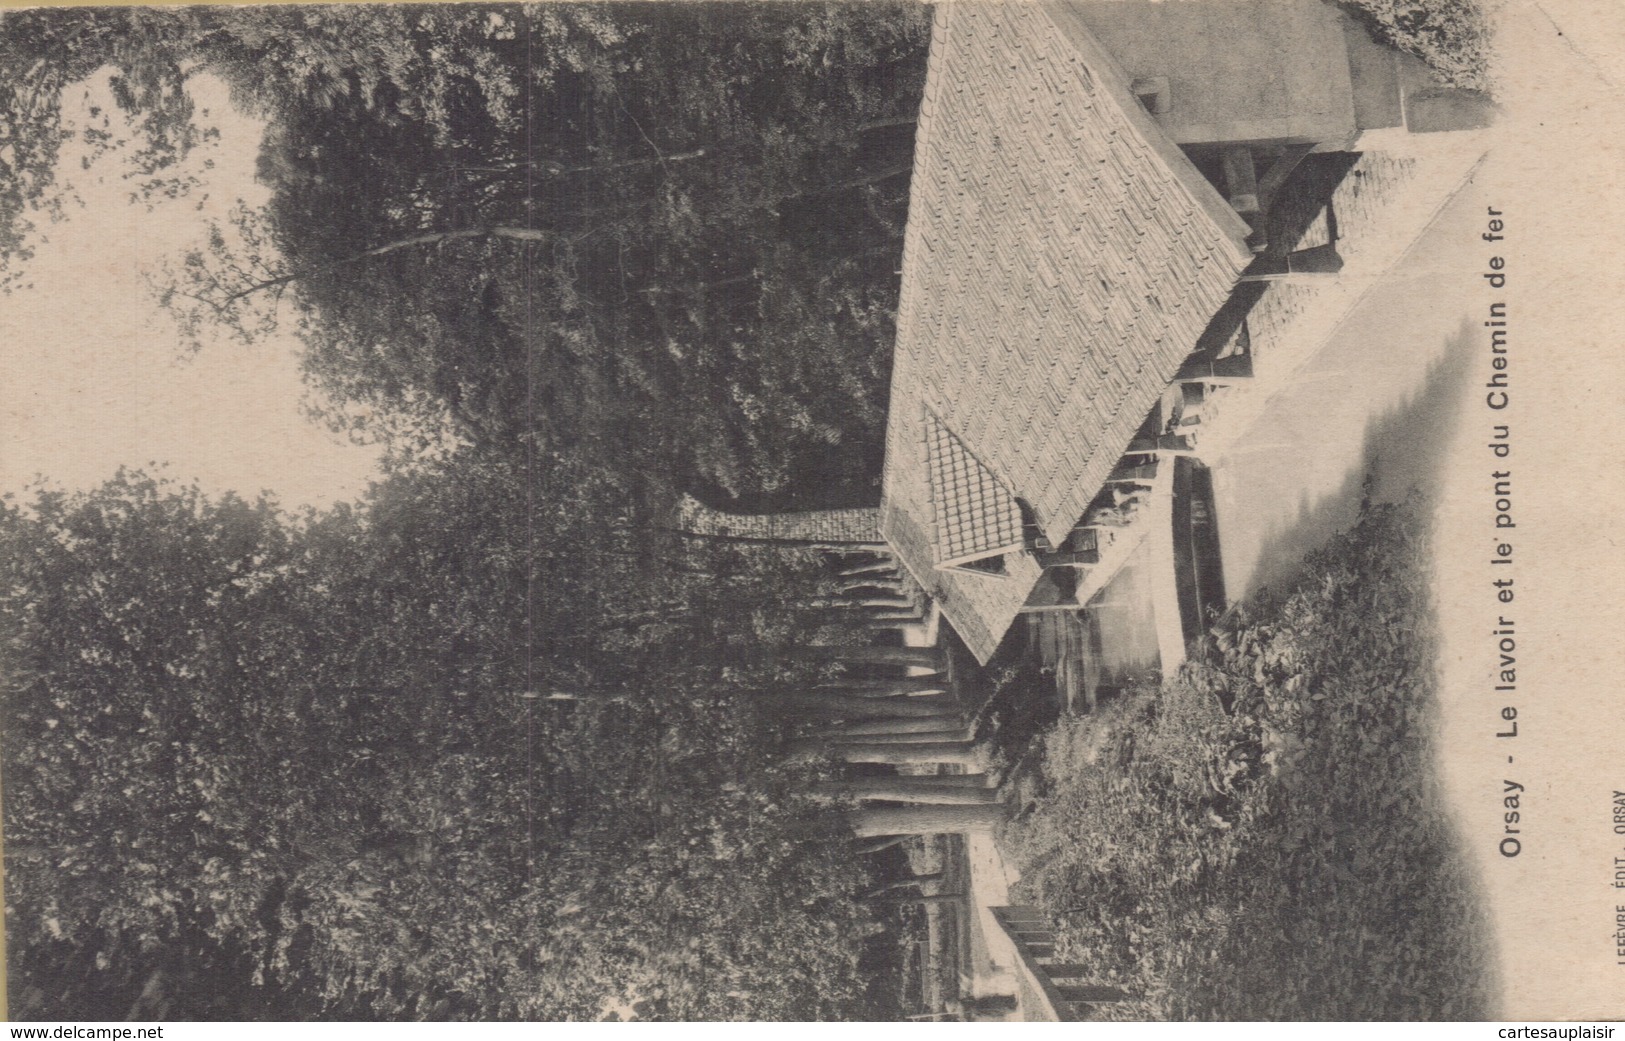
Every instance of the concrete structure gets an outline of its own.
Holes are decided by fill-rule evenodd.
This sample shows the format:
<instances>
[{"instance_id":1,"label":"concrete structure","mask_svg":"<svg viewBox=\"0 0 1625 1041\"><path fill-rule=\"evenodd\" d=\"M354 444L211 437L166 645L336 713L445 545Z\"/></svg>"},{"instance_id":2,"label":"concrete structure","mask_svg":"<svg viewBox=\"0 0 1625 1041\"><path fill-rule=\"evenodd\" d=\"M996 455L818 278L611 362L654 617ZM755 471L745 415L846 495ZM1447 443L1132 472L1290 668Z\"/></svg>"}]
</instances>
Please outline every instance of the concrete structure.
<instances>
[{"instance_id":1,"label":"concrete structure","mask_svg":"<svg viewBox=\"0 0 1625 1041\"><path fill-rule=\"evenodd\" d=\"M1475 92L1448 88L1437 82L1420 61L1375 42L1365 30L1331 4L1315 0L1101 0L1074 5L1075 13L1128 77L1169 139L1186 148L1243 143L1255 147L1307 144L1321 150L1359 150L1364 131L1403 127L1417 133L1482 127L1491 113L1485 97Z\"/></svg>"},{"instance_id":2,"label":"concrete structure","mask_svg":"<svg viewBox=\"0 0 1625 1041\"><path fill-rule=\"evenodd\" d=\"M1156 91L1155 118L1169 139L1181 145L1289 142L1348 142L1359 126L1343 16L1331 5L1290 0L1108 0L1074 5L1075 12L1139 90Z\"/></svg>"}]
</instances>

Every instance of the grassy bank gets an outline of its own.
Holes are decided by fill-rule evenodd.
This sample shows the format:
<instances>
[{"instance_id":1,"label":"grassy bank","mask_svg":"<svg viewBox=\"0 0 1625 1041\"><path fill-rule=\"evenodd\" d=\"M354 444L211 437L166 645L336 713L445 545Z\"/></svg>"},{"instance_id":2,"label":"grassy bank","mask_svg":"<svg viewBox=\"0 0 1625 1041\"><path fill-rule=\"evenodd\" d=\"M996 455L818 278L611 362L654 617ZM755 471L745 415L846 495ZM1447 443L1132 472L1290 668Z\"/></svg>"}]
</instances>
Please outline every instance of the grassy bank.
<instances>
[{"instance_id":1,"label":"grassy bank","mask_svg":"<svg viewBox=\"0 0 1625 1041\"><path fill-rule=\"evenodd\" d=\"M1112 1017L1194 1019L1475 1019L1492 1015L1493 974L1476 887L1446 820L1433 766L1435 719L1433 622L1427 594L1427 547L1420 511L1413 505L1368 508L1357 526L1310 559L1297 591L1234 615L1180 674L1159 688L1132 693L1088 716L1066 720L1044 738L1042 768L1025 782L1028 810L1003 836L1024 875L1020 898L1045 906L1057 921L1061 960L1088 963L1138 996L1134 1002L1100 1008Z\"/></svg>"}]
</instances>

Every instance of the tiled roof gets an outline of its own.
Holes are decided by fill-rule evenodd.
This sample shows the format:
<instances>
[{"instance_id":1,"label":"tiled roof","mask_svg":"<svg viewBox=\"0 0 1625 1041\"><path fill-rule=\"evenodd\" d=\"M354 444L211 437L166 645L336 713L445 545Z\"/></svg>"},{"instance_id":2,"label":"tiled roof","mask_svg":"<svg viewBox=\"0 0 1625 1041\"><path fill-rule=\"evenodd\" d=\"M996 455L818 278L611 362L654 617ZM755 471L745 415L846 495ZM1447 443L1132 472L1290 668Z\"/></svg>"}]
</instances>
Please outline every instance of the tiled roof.
<instances>
[{"instance_id":1,"label":"tiled roof","mask_svg":"<svg viewBox=\"0 0 1625 1041\"><path fill-rule=\"evenodd\" d=\"M936 569L941 538L933 523L942 507L931 476L928 413L1011 495L1026 501L1050 542L1063 541L1249 261L1245 226L1159 129L1074 12L1061 3L956 1L937 5L925 94L919 118L904 259L883 494L882 531L978 658L988 659L1040 572L1025 553L1006 556L1007 578ZM1002 535L968 533L964 545L991 544Z\"/></svg>"},{"instance_id":2,"label":"tiled roof","mask_svg":"<svg viewBox=\"0 0 1625 1041\"><path fill-rule=\"evenodd\" d=\"M927 409L923 415L931 489L936 566L953 566L1022 548L1022 522L1018 505L1008 489L966 449L962 441Z\"/></svg>"}]
</instances>

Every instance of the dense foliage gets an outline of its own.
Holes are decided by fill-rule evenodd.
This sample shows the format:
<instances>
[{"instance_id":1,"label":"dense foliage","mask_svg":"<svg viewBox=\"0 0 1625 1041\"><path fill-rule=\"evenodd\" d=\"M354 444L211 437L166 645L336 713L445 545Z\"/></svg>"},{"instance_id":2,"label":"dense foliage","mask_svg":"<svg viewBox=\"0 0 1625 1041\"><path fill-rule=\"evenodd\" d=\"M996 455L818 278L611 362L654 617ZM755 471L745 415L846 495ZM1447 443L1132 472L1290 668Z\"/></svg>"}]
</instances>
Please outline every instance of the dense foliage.
<instances>
[{"instance_id":1,"label":"dense foliage","mask_svg":"<svg viewBox=\"0 0 1625 1041\"><path fill-rule=\"evenodd\" d=\"M1431 734L1437 710L1424 534L1415 505L1372 507L1354 529L1308 559L1303 586L1279 603L1232 619L1217 629L1207 653L1157 690L1141 691L1093 715L1064 722L1044 741L1043 781L1028 788L1037 808L1008 831L1027 893L1055 917L1062 961L1087 963L1137 997L1101 1011L1133 1018L1348 1020L1481 1019L1492 1014L1493 960L1486 924L1438 788Z\"/></svg>"},{"instance_id":2,"label":"dense foliage","mask_svg":"<svg viewBox=\"0 0 1625 1041\"><path fill-rule=\"evenodd\" d=\"M1377 38L1418 56L1448 85L1481 90L1488 90L1492 31L1483 6L1476 0L1341 0L1344 6L1374 31Z\"/></svg>"},{"instance_id":3,"label":"dense foliage","mask_svg":"<svg viewBox=\"0 0 1625 1041\"><path fill-rule=\"evenodd\" d=\"M309 346L308 369L342 404L333 419L422 413L472 442L521 442L675 479L708 500L788 505L812 486L827 500L872 501L878 481L882 419L915 110L923 83L925 9L887 4L586 4L198 8L8 14L0 25L7 50L0 91L13 119L0 215L5 260L26 260L30 214L60 208L62 185L53 186L61 87L106 62L116 68L114 96L135 122L138 192L184 190L161 175L196 134L184 82L205 73L226 78L239 104L269 120L259 173L274 194L267 210L245 212L157 281L187 336L222 327L251 337L277 321L298 323Z\"/></svg>"},{"instance_id":4,"label":"dense foliage","mask_svg":"<svg viewBox=\"0 0 1625 1041\"><path fill-rule=\"evenodd\" d=\"M0 14L0 274L17 283L50 220L71 212L71 175L60 168L62 90L103 69L121 119L85 131L94 147L123 155L134 199L191 191L178 162L204 134L185 87L194 76L223 77L239 106L267 120L258 172L273 194L265 211L242 211L155 281L186 339L225 329L250 340L278 321L299 326L309 374L338 402L331 420L391 447L391 472L359 503L304 517L128 472L82 496L45 492L0 514L7 899L14 1013L41 1018L306 1016L824 1018L863 1014L858 958L874 925L833 809L800 797L808 776L769 755L778 729L764 694L799 679L770 653L825 626L826 617L785 606L819 597L827 561L684 537L666 530L678 492L754 506L873 501L912 128L923 73L925 10L884 4L589 4L87 9Z\"/></svg>"},{"instance_id":5,"label":"dense foliage","mask_svg":"<svg viewBox=\"0 0 1625 1041\"><path fill-rule=\"evenodd\" d=\"M278 1010L343 1015L586 1017L638 1002L641 1015L692 1018L806 1018L853 1014L863 994L855 967L870 921L853 899L865 881L838 841L840 821L796 794L807 778L777 763L760 693L787 679L760 651L816 625L777 605L820 584L823 562L646 532L609 477L552 470L537 478L464 458L458 470L386 481L363 506L291 522L266 502L218 501L130 473L87 495L41 494L28 514L8 507L0 531L4 575L7 894L16 1012L30 1018L90 1011L120 1015L149 988L146 1011L244 1016L257 1006L173 1007L201 978L264 981L285 994ZM602 518L596 530L579 524L582 499Z\"/></svg>"}]
</instances>

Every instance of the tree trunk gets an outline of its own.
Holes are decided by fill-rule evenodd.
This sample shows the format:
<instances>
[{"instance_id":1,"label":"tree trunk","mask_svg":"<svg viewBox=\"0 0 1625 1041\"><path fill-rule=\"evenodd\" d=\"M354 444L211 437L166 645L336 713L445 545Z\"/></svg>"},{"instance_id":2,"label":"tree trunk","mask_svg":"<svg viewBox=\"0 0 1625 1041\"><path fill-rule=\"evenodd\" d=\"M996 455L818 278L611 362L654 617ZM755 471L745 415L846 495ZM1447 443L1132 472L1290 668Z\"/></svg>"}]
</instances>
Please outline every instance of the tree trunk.
<instances>
[{"instance_id":1,"label":"tree trunk","mask_svg":"<svg viewBox=\"0 0 1625 1041\"><path fill-rule=\"evenodd\" d=\"M895 631L902 633L924 633L924 619L918 615L911 615L906 617L900 616L883 618L872 616L862 619L869 630Z\"/></svg>"},{"instance_id":2,"label":"tree trunk","mask_svg":"<svg viewBox=\"0 0 1625 1041\"><path fill-rule=\"evenodd\" d=\"M971 729L963 725L949 726L949 721L926 720L937 725L940 729L920 731L902 731L894 730L871 734L847 736L838 732L838 728L829 728L835 733L821 735L821 739L828 743L845 743L850 742L883 744L921 744L971 741L974 735Z\"/></svg>"},{"instance_id":3,"label":"tree trunk","mask_svg":"<svg viewBox=\"0 0 1625 1041\"><path fill-rule=\"evenodd\" d=\"M286 285L345 266L399 251L426 245L440 245L454 241L488 238L505 238L520 241L545 242L557 236L548 230L515 226L495 225L415 235L360 252L326 265L316 271L292 273L256 283L227 296L218 306L222 310L236 301L267 289Z\"/></svg>"},{"instance_id":4,"label":"tree trunk","mask_svg":"<svg viewBox=\"0 0 1625 1041\"><path fill-rule=\"evenodd\" d=\"M849 763L870 763L918 766L937 764L957 765L978 769L982 766L980 749L967 741L924 744L860 743L844 743L826 746L828 752L837 759Z\"/></svg>"},{"instance_id":5,"label":"tree trunk","mask_svg":"<svg viewBox=\"0 0 1625 1041\"><path fill-rule=\"evenodd\" d=\"M880 808L868 807L853 811L849 817L856 835L861 838L879 835L914 834L918 835L990 831L1005 819L1005 808L998 804L968 806L950 805L925 805Z\"/></svg>"},{"instance_id":6,"label":"tree trunk","mask_svg":"<svg viewBox=\"0 0 1625 1041\"><path fill-rule=\"evenodd\" d=\"M853 852L858 855L867 855L883 851L906 842L912 836L904 835L893 835L869 838L853 843Z\"/></svg>"},{"instance_id":7,"label":"tree trunk","mask_svg":"<svg viewBox=\"0 0 1625 1041\"><path fill-rule=\"evenodd\" d=\"M988 775L981 773L966 773L956 774L893 775L888 779L894 781L919 782L929 782L932 787L989 788L993 779Z\"/></svg>"},{"instance_id":8,"label":"tree trunk","mask_svg":"<svg viewBox=\"0 0 1625 1041\"><path fill-rule=\"evenodd\" d=\"M841 577L851 578L867 575L880 575L889 576L891 581L898 581L895 562L890 560L882 560L870 563L843 568L838 572Z\"/></svg>"},{"instance_id":9,"label":"tree trunk","mask_svg":"<svg viewBox=\"0 0 1625 1041\"><path fill-rule=\"evenodd\" d=\"M945 875L941 872L918 875L884 884L868 892L862 899L871 900L889 893L896 892L912 887L922 887L927 883L940 881Z\"/></svg>"},{"instance_id":10,"label":"tree trunk","mask_svg":"<svg viewBox=\"0 0 1625 1041\"><path fill-rule=\"evenodd\" d=\"M900 126L916 124L916 117L909 115L871 121L858 127L859 133Z\"/></svg>"},{"instance_id":11,"label":"tree trunk","mask_svg":"<svg viewBox=\"0 0 1625 1041\"><path fill-rule=\"evenodd\" d=\"M939 675L877 679L842 679L813 689L817 691L827 691L872 698L880 698L946 692L947 686L944 678Z\"/></svg>"},{"instance_id":12,"label":"tree trunk","mask_svg":"<svg viewBox=\"0 0 1625 1041\"><path fill-rule=\"evenodd\" d=\"M1116 1002L1125 1000L1129 997L1125 991L1114 987L1094 985L1057 985L1056 990L1064 1001L1089 1003L1100 1002Z\"/></svg>"},{"instance_id":13,"label":"tree trunk","mask_svg":"<svg viewBox=\"0 0 1625 1041\"><path fill-rule=\"evenodd\" d=\"M853 734L849 737L839 732L842 728L833 727L823 728L806 737L792 741L786 746L786 754L794 756L833 754L840 758L845 756L845 747L852 745L894 746L965 743L969 741L965 728L951 729L951 725L959 721L958 717L940 719L864 721L888 724L903 724L922 722L933 728L925 731L899 732L890 729L876 733ZM911 740L923 734L929 736L929 740ZM950 734L944 739L941 734Z\"/></svg>"},{"instance_id":14,"label":"tree trunk","mask_svg":"<svg viewBox=\"0 0 1625 1041\"><path fill-rule=\"evenodd\" d=\"M814 789L814 793L835 796L848 796L858 800L885 801L927 805L977 805L998 803L1001 799L996 788L933 784L943 779L931 777L865 777L846 780L837 780L820 783Z\"/></svg>"},{"instance_id":15,"label":"tree trunk","mask_svg":"<svg viewBox=\"0 0 1625 1041\"><path fill-rule=\"evenodd\" d=\"M845 740L851 738L874 738L877 742L905 734L929 733L953 727L962 721L962 713L945 713L940 717L922 717L907 719L861 721L817 729L807 734L808 739L825 740Z\"/></svg>"},{"instance_id":16,"label":"tree trunk","mask_svg":"<svg viewBox=\"0 0 1625 1041\"><path fill-rule=\"evenodd\" d=\"M840 607L808 607L800 605L809 615L811 621L839 624L843 622L855 623L866 626L873 626L879 623L912 622L916 624L923 622L923 615L918 608L880 608L853 604Z\"/></svg>"},{"instance_id":17,"label":"tree trunk","mask_svg":"<svg viewBox=\"0 0 1625 1041\"><path fill-rule=\"evenodd\" d=\"M882 699L824 694L797 693L783 698L779 703L808 715L850 719L878 719L940 717L946 712L958 711L960 706L952 695L936 694L902 698L886 698Z\"/></svg>"},{"instance_id":18,"label":"tree trunk","mask_svg":"<svg viewBox=\"0 0 1625 1041\"><path fill-rule=\"evenodd\" d=\"M449 172L513 173L524 171L550 176L559 176L578 173L599 173L612 170L690 160L704 157L707 153L703 147L695 150L656 157L588 165L565 166L553 160L539 159L523 159L500 163L490 166L462 166L449 168Z\"/></svg>"},{"instance_id":19,"label":"tree trunk","mask_svg":"<svg viewBox=\"0 0 1625 1041\"><path fill-rule=\"evenodd\" d=\"M915 602L905 597L897 595L876 595L865 596L844 596L836 598L823 598L804 602L801 606L810 609L821 610L850 610L860 608L879 610L911 610L916 608Z\"/></svg>"},{"instance_id":20,"label":"tree trunk","mask_svg":"<svg viewBox=\"0 0 1625 1041\"><path fill-rule=\"evenodd\" d=\"M946 667L946 656L942 650L932 647L807 645L790 649L789 653L794 657L817 661L834 661L855 664L881 664L930 668L940 672Z\"/></svg>"},{"instance_id":21,"label":"tree trunk","mask_svg":"<svg viewBox=\"0 0 1625 1041\"><path fill-rule=\"evenodd\" d=\"M866 900L867 903L878 905L905 905L909 904L938 905L962 903L966 898L964 893L942 893L929 895L913 894L893 894Z\"/></svg>"},{"instance_id":22,"label":"tree trunk","mask_svg":"<svg viewBox=\"0 0 1625 1041\"><path fill-rule=\"evenodd\" d=\"M908 163L898 163L870 173L839 182L835 182L807 191L783 197L783 201L787 202L819 195L841 191L876 183L911 172L913 168L912 158Z\"/></svg>"},{"instance_id":23,"label":"tree trunk","mask_svg":"<svg viewBox=\"0 0 1625 1041\"><path fill-rule=\"evenodd\" d=\"M759 280L763 276L759 270L747 273L700 283L690 283L672 287L651 287L639 291L651 297L675 295L699 292L709 292L716 289L751 283Z\"/></svg>"}]
</instances>

